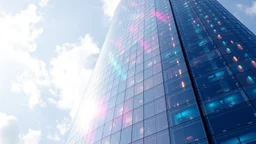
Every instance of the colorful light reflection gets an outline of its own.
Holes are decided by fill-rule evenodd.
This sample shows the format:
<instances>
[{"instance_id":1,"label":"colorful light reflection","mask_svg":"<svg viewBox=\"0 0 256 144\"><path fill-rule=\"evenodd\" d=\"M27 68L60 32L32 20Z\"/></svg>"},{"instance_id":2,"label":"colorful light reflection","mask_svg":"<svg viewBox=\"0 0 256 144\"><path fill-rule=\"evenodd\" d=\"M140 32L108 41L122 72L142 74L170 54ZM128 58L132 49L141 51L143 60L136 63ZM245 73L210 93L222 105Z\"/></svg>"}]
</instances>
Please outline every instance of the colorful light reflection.
<instances>
[{"instance_id":1,"label":"colorful light reflection","mask_svg":"<svg viewBox=\"0 0 256 144\"><path fill-rule=\"evenodd\" d=\"M155 17L161 21L161 22L166 23L168 18L170 18L162 12L156 11L152 10L154 11L151 11L151 15L155 16Z\"/></svg>"},{"instance_id":2,"label":"colorful light reflection","mask_svg":"<svg viewBox=\"0 0 256 144\"><path fill-rule=\"evenodd\" d=\"M111 64L114 69L114 70L117 74L121 76L122 80L126 80L127 76L126 72L123 72L121 68L121 66L113 56L112 53L109 53L109 60Z\"/></svg>"}]
</instances>

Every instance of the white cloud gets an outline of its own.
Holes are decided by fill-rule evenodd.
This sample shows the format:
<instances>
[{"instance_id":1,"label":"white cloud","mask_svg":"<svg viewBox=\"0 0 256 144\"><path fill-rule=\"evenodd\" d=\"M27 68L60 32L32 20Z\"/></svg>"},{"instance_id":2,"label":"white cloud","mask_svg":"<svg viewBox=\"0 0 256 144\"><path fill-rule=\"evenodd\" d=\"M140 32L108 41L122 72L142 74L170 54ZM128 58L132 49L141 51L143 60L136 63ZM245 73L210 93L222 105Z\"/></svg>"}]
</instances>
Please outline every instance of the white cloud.
<instances>
[{"instance_id":1,"label":"white cloud","mask_svg":"<svg viewBox=\"0 0 256 144\"><path fill-rule=\"evenodd\" d=\"M41 131L39 130L33 130L29 129L28 133L23 137L24 143L25 144L39 144L39 143L41 139Z\"/></svg>"},{"instance_id":2,"label":"white cloud","mask_svg":"<svg viewBox=\"0 0 256 144\"><path fill-rule=\"evenodd\" d=\"M63 109L70 110L70 114L73 118L83 95L87 84L90 78L92 72L92 68L88 69L87 67L92 61L90 57L99 53L99 49L97 45L93 41L92 37L87 34L83 37L81 37L79 43L66 43L62 45L58 45L56 48L56 56L50 62L51 67L50 74L53 86L52 88L55 88L54 92L57 97L55 97L57 106L58 108ZM52 102L55 102L51 99L48 99Z\"/></svg>"},{"instance_id":3,"label":"white cloud","mask_svg":"<svg viewBox=\"0 0 256 144\"><path fill-rule=\"evenodd\" d=\"M236 6L238 6L236 7L244 11L246 14L251 15L256 15L256 1L253 1L251 5L249 6L241 4L237 4Z\"/></svg>"},{"instance_id":4,"label":"white cloud","mask_svg":"<svg viewBox=\"0 0 256 144\"><path fill-rule=\"evenodd\" d=\"M53 135L49 133L47 136L48 139L54 141L60 141L61 140L60 135L56 133Z\"/></svg>"},{"instance_id":5,"label":"white cloud","mask_svg":"<svg viewBox=\"0 0 256 144\"><path fill-rule=\"evenodd\" d=\"M6 113L0 113L0 144L39 144L41 137L41 131L37 130L33 130L29 129L28 133L24 136L21 139L21 134L20 134L18 122L15 116L4 114Z\"/></svg>"},{"instance_id":6,"label":"white cloud","mask_svg":"<svg viewBox=\"0 0 256 144\"><path fill-rule=\"evenodd\" d=\"M65 136L65 135L68 131L70 128L71 124L71 120L69 118L65 118L61 121L57 121L56 130L54 134L50 133L48 134L47 138L54 141L61 141L61 137L64 136Z\"/></svg>"},{"instance_id":7,"label":"white cloud","mask_svg":"<svg viewBox=\"0 0 256 144\"><path fill-rule=\"evenodd\" d=\"M40 0L39 5L39 6L44 7L46 7L48 4L49 0Z\"/></svg>"},{"instance_id":8,"label":"white cloud","mask_svg":"<svg viewBox=\"0 0 256 144\"><path fill-rule=\"evenodd\" d=\"M68 130L70 129L71 121L67 118L66 117L63 121L59 122L58 123L56 127L59 132L61 135L65 135Z\"/></svg>"},{"instance_id":9,"label":"white cloud","mask_svg":"<svg viewBox=\"0 0 256 144\"><path fill-rule=\"evenodd\" d=\"M20 139L19 138L19 128L18 126L16 117L9 115L3 114L5 113L0 113L0 144L15 144L19 143Z\"/></svg>"},{"instance_id":10,"label":"white cloud","mask_svg":"<svg viewBox=\"0 0 256 144\"><path fill-rule=\"evenodd\" d=\"M21 92L28 96L28 106L33 109L36 105L41 104L41 92L40 87L48 85L48 74L46 68L46 66L44 62L33 57L31 54L36 51L37 46L35 40L40 36L44 29L35 26L40 23L43 19L38 13L37 7L31 3L26 9L14 15L8 14L4 12L0 12L0 37L1 41L0 46L0 70L4 71L5 75L0 75L0 80L5 83L12 83L12 89L9 90L17 93ZM8 77L9 79L5 78Z\"/></svg>"},{"instance_id":11,"label":"white cloud","mask_svg":"<svg viewBox=\"0 0 256 144\"><path fill-rule=\"evenodd\" d=\"M114 13L117 7L120 2L120 0L102 0L103 4L103 6L104 14L110 18L110 21L114 15Z\"/></svg>"}]
</instances>

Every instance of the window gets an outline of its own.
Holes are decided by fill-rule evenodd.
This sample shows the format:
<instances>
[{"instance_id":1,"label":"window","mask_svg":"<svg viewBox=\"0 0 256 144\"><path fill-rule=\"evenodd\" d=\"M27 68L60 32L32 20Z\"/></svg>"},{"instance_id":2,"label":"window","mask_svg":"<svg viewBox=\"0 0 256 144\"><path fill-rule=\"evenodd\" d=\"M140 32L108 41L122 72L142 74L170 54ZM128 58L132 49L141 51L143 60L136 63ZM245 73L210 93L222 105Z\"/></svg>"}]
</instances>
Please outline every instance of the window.
<instances>
[{"instance_id":1,"label":"window","mask_svg":"<svg viewBox=\"0 0 256 144\"><path fill-rule=\"evenodd\" d=\"M162 112L166 110L166 106L165 97L161 97L161 98L155 100L155 113L157 114Z\"/></svg>"},{"instance_id":2,"label":"window","mask_svg":"<svg viewBox=\"0 0 256 144\"><path fill-rule=\"evenodd\" d=\"M192 86L188 87L167 95L166 99L167 103L167 108L169 109L181 106L184 104L188 103L194 100L195 98L193 89L190 87Z\"/></svg>"},{"instance_id":3,"label":"window","mask_svg":"<svg viewBox=\"0 0 256 144\"><path fill-rule=\"evenodd\" d=\"M135 82L134 81L134 77L130 77L132 78L127 79L127 87L129 87L133 86Z\"/></svg>"},{"instance_id":4,"label":"window","mask_svg":"<svg viewBox=\"0 0 256 144\"><path fill-rule=\"evenodd\" d=\"M122 116L119 117L113 120L112 133L119 131L121 129L122 121Z\"/></svg>"},{"instance_id":5,"label":"window","mask_svg":"<svg viewBox=\"0 0 256 144\"><path fill-rule=\"evenodd\" d=\"M106 123L104 127L103 136L104 137L110 135L112 127L112 121L111 121L107 123Z\"/></svg>"},{"instance_id":6,"label":"window","mask_svg":"<svg viewBox=\"0 0 256 144\"><path fill-rule=\"evenodd\" d=\"M159 63L153 66L153 74L156 74L162 71L161 63Z\"/></svg>"},{"instance_id":7,"label":"window","mask_svg":"<svg viewBox=\"0 0 256 144\"><path fill-rule=\"evenodd\" d=\"M155 141L157 141L155 133L154 135L149 136L144 139L144 143L147 144L157 144L157 142Z\"/></svg>"},{"instance_id":8,"label":"window","mask_svg":"<svg viewBox=\"0 0 256 144\"><path fill-rule=\"evenodd\" d=\"M152 134L156 132L156 122L155 117L151 117L153 118L150 118L144 121L144 128L145 132L144 130L144 136L147 136Z\"/></svg>"},{"instance_id":9,"label":"window","mask_svg":"<svg viewBox=\"0 0 256 144\"><path fill-rule=\"evenodd\" d=\"M182 89L183 89L191 84L190 81L189 77L188 75L184 75L184 76L179 79L178 79L174 81L171 80L166 82L165 87L166 93L168 94L177 90Z\"/></svg>"},{"instance_id":10,"label":"window","mask_svg":"<svg viewBox=\"0 0 256 144\"><path fill-rule=\"evenodd\" d=\"M147 79L144 81L144 89L147 90L153 87L153 77L151 77Z\"/></svg>"},{"instance_id":11,"label":"window","mask_svg":"<svg viewBox=\"0 0 256 144\"><path fill-rule=\"evenodd\" d=\"M143 139L137 141L132 143L133 144L143 144Z\"/></svg>"},{"instance_id":12,"label":"window","mask_svg":"<svg viewBox=\"0 0 256 144\"><path fill-rule=\"evenodd\" d=\"M106 123L107 122L113 119L114 113L114 108L113 108L107 111L106 119Z\"/></svg>"},{"instance_id":13,"label":"window","mask_svg":"<svg viewBox=\"0 0 256 144\"><path fill-rule=\"evenodd\" d=\"M133 119L133 123L135 123L139 122L143 120L143 106L134 110Z\"/></svg>"},{"instance_id":14,"label":"window","mask_svg":"<svg viewBox=\"0 0 256 144\"><path fill-rule=\"evenodd\" d=\"M139 82L141 83L136 84L135 89L135 95L139 94L143 92L143 82Z\"/></svg>"},{"instance_id":15,"label":"window","mask_svg":"<svg viewBox=\"0 0 256 144\"><path fill-rule=\"evenodd\" d=\"M126 100L134 96L134 86L131 87L127 89L126 88L126 93L125 100Z\"/></svg>"},{"instance_id":16,"label":"window","mask_svg":"<svg viewBox=\"0 0 256 144\"><path fill-rule=\"evenodd\" d=\"M114 144L119 144L120 138L120 131L116 133L111 136L111 142L109 143Z\"/></svg>"},{"instance_id":17,"label":"window","mask_svg":"<svg viewBox=\"0 0 256 144\"><path fill-rule=\"evenodd\" d=\"M162 73L159 73L153 76L154 80L154 86L161 84L163 82Z\"/></svg>"},{"instance_id":18,"label":"window","mask_svg":"<svg viewBox=\"0 0 256 144\"><path fill-rule=\"evenodd\" d=\"M247 94L251 100L254 99L256 99L256 85L251 86L247 87L244 88Z\"/></svg>"},{"instance_id":19,"label":"window","mask_svg":"<svg viewBox=\"0 0 256 144\"><path fill-rule=\"evenodd\" d=\"M137 108L143 105L143 94L140 94L134 97L134 108Z\"/></svg>"},{"instance_id":20,"label":"window","mask_svg":"<svg viewBox=\"0 0 256 144\"><path fill-rule=\"evenodd\" d=\"M94 141L96 141L100 140L103 132L103 127L104 126L100 127L96 130L95 138Z\"/></svg>"},{"instance_id":21,"label":"window","mask_svg":"<svg viewBox=\"0 0 256 144\"><path fill-rule=\"evenodd\" d=\"M144 70L144 78L147 78L152 76L153 72L152 67L149 68Z\"/></svg>"},{"instance_id":22,"label":"window","mask_svg":"<svg viewBox=\"0 0 256 144\"><path fill-rule=\"evenodd\" d=\"M174 144L181 144L186 143L186 144L194 142L202 139L206 137L205 132L203 127L202 122L197 120L198 121L193 121L193 122L181 125L174 128L170 129L171 138L171 143Z\"/></svg>"},{"instance_id":23,"label":"window","mask_svg":"<svg viewBox=\"0 0 256 144\"><path fill-rule=\"evenodd\" d=\"M132 140L135 141L141 138L143 138L143 133L144 129L143 128L143 122L141 122L133 125Z\"/></svg>"},{"instance_id":24,"label":"window","mask_svg":"<svg viewBox=\"0 0 256 144\"><path fill-rule=\"evenodd\" d=\"M150 117L154 115L155 115L155 109L154 102L151 102L144 105L144 117L145 119Z\"/></svg>"},{"instance_id":25,"label":"window","mask_svg":"<svg viewBox=\"0 0 256 144\"><path fill-rule=\"evenodd\" d=\"M122 130L122 131L120 144L127 144L131 142L132 134L131 136L132 132L131 134L132 130L132 127L128 127Z\"/></svg>"},{"instance_id":26,"label":"window","mask_svg":"<svg viewBox=\"0 0 256 144\"><path fill-rule=\"evenodd\" d=\"M136 74L135 78L136 82L137 83L141 82L143 79L143 72L139 72L141 73Z\"/></svg>"},{"instance_id":27,"label":"window","mask_svg":"<svg viewBox=\"0 0 256 144\"><path fill-rule=\"evenodd\" d=\"M194 103L195 104L190 104L174 110L171 110L167 113L169 113L169 126L173 126L176 125L189 121L198 117L199 117L199 112L196 104Z\"/></svg>"},{"instance_id":28,"label":"window","mask_svg":"<svg viewBox=\"0 0 256 144\"><path fill-rule=\"evenodd\" d=\"M181 77L185 74L186 74L187 70L187 68L185 64L186 63L182 63L173 67L171 67L165 70L164 73L164 80L166 81L172 79L170 80L174 80L177 79Z\"/></svg>"},{"instance_id":29,"label":"window","mask_svg":"<svg viewBox=\"0 0 256 144\"><path fill-rule=\"evenodd\" d=\"M166 112L163 112L163 113L156 115L156 131L158 132L168 128L168 125L167 116Z\"/></svg>"},{"instance_id":30,"label":"window","mask_svg":"<svg viewBox=\"0 0 256 144\"><path fill-rule=\"evenodd\" d=\"M133 116L132 118L133 114L132 116L132 111L129 112L123 115L123 128L125 128L131 125L132 125Z\"/></svg>"},{"instance_id":31,"label":"window","mask_svg":"<svg viewBox=\"0 0 256 144\"><path fill-rule=\"evenodd\" d=\"M238 127L253 123L254 122L256 121L255 112L254 108L251 106L247 104L243 104L242 106L237 107L230 110L225 111L217 115L214 115L207 118L209 126L212 132L212 134L224 132L234 129ZM221 124L220 122L221 120Z\"/></svg>"},{"instance_id":32,"label":"window","mask_svg":"<svg viewBox=\"0 0 256 144\"><path fill-rule=\"evenodd\" d=\"M123 104L120 104L116 106L115 109L115 118L122 115L123 109Z\"/></svg>"},{"instance_id":33,"label":"window","mask_svg":"<svg viewBox=\"0 0 256 144\"><path fill-rule=\"evenodd\" d=\"M124 91L120 93L119 93L117 97L116 104L119 104L123 102L125 97L125 92Z\"/></svg>"},{"instance_id":34,"label":"window","mask_svg":"<svg viewBox=\"0 0 256 144\"><path fill-rule=\"evenodd\" d=\"M221 58L217 58L219 59L212 61L204 63L206 64L199 65L196 67L194 67L192 71L195 77L200 76L210 71L212 71L216 69L225 65L225 63L224 59L220 57Z\"/></svg>"},{"instance_id":35,"label":"window","mask_svg":"<svg viewBox=\"0 0 256 144\"><path fill-rule=\"evenodd\" d=\"M102 140L102 144L110 144L110 137L109 136L103 139Z\"/></svg>"},{"instance_id":36,"label":"window","mask_svg":"<svg viewBox=\"0 0 256 144\"><path fill-rule=\"evenodd\" d=\"M196 79L197 87L202 88L200 87L205 87L213 84L217 82L220 83L220 79L221 80L229 78L232 78L231 73L232 75L232 73L228 67L225 68L216 70L217 71L211 72L202 77Z\"/></svg>"},{"instance_id":37,"label":"window","mask_svg":"<svg viewBox=\"0 0 256 144\"><path fill-rule=\"evenodd\" d=\"M167 130L157 133L157 144L170 144L169 132L170 131Z\"/></svg>"},{"instance_id":38,"label":"window","mask_svg":"<svg viewBox=\"0 0 256 144\"><path fill-rule=\"evenodd\" d=\"M154 89L148 89L150 90L145 90L144 93L144 103L147 103L154 100Z\"/></svg>"},{"instance_id":39,"label":"window","mask_svg":"<svg viewBox=\"0 0 256 144\"><path fill-rule=\"evenodd\" d=\"M119 87L118 92L120 92L124 91L126 87L126 83L124 82L120 83L119 82Z\"/></svg>"},{"instance_id":40,"label":"window","mask_svg":"<svg viewBox=\"0 0 256 144\"><path fill-rule=\"evenodd\" d=\"M116 97L112 97L109 101L108 106L109 109L115 106L116 101Z\"/></svg>"},{"instance_id":41,"label":"window","mask_svg":"<svg viewBox=\"0 0 256 144\"><path fill-rule=\"evenodd\" d=\"M207 100L204 102L203 103L204 112L207 114L214 113L214 112L218 112L223 109L230 108L231 108L235 105L239 104L243 102L247 99L245 95L242 91L234 91L229 93L216 98L215 99Z\"/></svg>"},{"instance_id":42,"label":"window","mask_svg":"<svg viewBox=\"0 0 256 144\"><path fill-rule=\"evenodd\" d=\"M233 89L238 88L238 84L236 80L232 78L233 79L226 79L209 87L202 89L199 90L201 100L202 99L208 99L221 94L229 91Z\"/></svg>"},{"instance_id":43,"label":"window","mask_svg":"<svg viewBox=\"0 0 256 144\"><path fill-rule=\"evenodd\" d=\"M123 113L125 113L131 111L133 108L133 98L130 99L126 101L125 101Z\"/></svg>"},{"instance_id":44,"label":"window","mask_svg":"<svg viewBox=\"0 0 256 144\"><path fill-rule=\"evenodd\" d=\"M228 134L224 134L220 136L217 137L217 136L213 139L215 139L215 143L227 144L240 143L244 144L255 143L256 139L256 127L255 125L253 126L249 126L245 128L235 130L234 132Z\"/></svg>"},{"instance_id":45,"label":"window","mask_svg":"<svg viewBox=\"0 0 256 144\"><path fill-rule=\"evenodd\" d=\"M250 72L246 72L239 74L236 75L236 76L239 81L241 85L245 86L246 85L251 85L256 83L256 76L255 72L249 71Z\"/></svg>"}]
</instances>

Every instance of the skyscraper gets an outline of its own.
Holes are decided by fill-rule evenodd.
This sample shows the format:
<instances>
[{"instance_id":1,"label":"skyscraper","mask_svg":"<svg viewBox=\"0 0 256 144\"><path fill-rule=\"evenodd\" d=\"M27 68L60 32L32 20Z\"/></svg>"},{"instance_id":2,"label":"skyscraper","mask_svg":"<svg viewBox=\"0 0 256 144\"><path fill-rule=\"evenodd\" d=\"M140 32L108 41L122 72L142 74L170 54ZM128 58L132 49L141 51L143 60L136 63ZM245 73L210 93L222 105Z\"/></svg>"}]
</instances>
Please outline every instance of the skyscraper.
<instances>
[{"instance_id":1,"label":"skyscraper","mask_svg":"<svg viewBox=\"0 0 256 144\"><path fill-rule=\"evenodd\" d=\"M66 142L68 144L176 144L185 144L189 143L198 144L214 143L219 144L252 144L256 142L256 36L232 15L216 0L122 0L117 9L90 82Z\"/></svg>"}]
</instances>

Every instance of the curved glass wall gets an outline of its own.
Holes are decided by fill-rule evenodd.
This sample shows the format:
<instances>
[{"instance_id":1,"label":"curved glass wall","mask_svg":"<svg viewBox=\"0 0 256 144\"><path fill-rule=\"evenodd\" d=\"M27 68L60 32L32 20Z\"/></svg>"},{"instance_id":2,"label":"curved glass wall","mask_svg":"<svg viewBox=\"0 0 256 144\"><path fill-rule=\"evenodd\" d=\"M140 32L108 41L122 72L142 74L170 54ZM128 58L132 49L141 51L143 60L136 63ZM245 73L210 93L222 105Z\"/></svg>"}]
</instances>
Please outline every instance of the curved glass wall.
<instances>
[{"instance_id":1,"label":"curved glass wall","mask_svg":"<svg viewBox=\"0 0 256 144\"><path fill-rule=\"evenodd\" d=\"M219 143L227 144L234 143L254 143L256 138L256 128L254 124L256 120L256 69L256 37L215 0L122 0L117 9L90 82L84 96L65 144L171 144L186 144L191 143L196 144Z\"/></svg>"}]
</instances>

